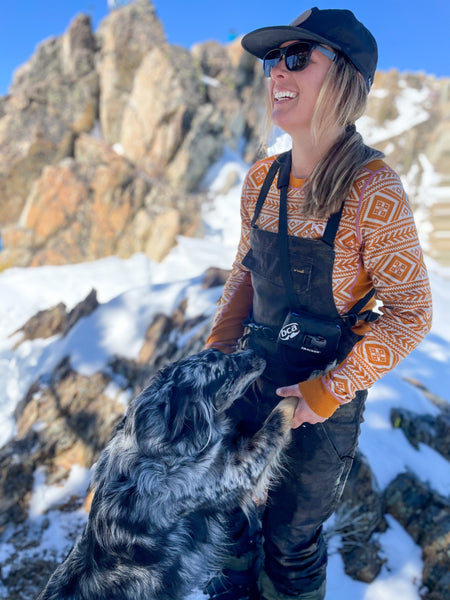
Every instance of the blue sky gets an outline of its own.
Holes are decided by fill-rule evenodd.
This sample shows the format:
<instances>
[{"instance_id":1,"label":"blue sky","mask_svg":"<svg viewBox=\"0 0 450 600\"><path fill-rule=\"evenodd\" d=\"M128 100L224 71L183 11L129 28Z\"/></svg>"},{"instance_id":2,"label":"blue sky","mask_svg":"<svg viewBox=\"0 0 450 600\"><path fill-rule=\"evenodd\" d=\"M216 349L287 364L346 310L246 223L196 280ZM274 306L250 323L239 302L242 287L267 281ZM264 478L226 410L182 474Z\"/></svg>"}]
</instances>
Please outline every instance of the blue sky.
<instances>
[{"instance_id":1,"label":"blue sky","mask_svg":"<svg viewBox=\"0 0 450 600\"><path fill-rule=\"evenodd\" d=\"M430 0L426 2L415 0L379 0L375 2L363 2L359 0L349 0L345 2L317 1L311 3L270 0L174 0L154 0L153 4L163 24L169 42L189 47L194 43L213 38L223 43L227 42L234 31L238 36L256 28L269 25L288 24L302 12L313 5L323 8L349 8L374 33L379 45L379 68L384 71L393 67L403 71L421 71L438 76L450 76L450 3L446 0ZM94 30L109 11L107 0L4 0L0 18L0 95L6 94L15 69L28 60L39 43L50 36L58 36L64 33L73 17L82 12L91 15Z\"/></svg>"}]
</instances>

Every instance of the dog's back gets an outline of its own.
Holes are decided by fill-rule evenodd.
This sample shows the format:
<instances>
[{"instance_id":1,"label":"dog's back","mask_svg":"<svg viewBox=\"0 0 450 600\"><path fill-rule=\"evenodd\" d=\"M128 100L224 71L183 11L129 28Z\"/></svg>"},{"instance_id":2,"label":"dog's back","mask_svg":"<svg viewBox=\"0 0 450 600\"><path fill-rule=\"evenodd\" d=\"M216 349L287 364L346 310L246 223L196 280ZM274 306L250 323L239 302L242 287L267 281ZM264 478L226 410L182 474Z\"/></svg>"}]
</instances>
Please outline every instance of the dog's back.
<instances>
[{"instance_id":1,"label":"dog's back","mask_svg":"<svg viewBox=\"0 0 450 600\"><path fill-rule=\"evenodd\" d=\"M37 600L172 600L185 597L191 590L193 581L201 581L205 576L209 553L211 559L217 558L213 548L220 548L224 541L224 533L220 525L208 516L195 515L184 519L179 525L158 541L158 548L144 549L140 543L125 553L120 552L116 555L102 552L92 540L88 531L79 539L67 558L56 570ZM199 534L202 530L206 535L203 540L199 539ZM211 535L215 529L216 535Z\"/></svg>"}]
</instances>

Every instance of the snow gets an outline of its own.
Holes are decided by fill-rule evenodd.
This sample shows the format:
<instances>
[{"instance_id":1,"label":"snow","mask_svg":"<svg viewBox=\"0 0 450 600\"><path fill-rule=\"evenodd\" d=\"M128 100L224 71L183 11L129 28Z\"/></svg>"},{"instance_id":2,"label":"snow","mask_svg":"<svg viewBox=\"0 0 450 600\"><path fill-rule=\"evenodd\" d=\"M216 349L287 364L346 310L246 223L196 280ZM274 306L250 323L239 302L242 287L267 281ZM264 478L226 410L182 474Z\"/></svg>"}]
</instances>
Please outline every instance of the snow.
<instances>
[{"instance_id":1,"label":"snow","mask_svg":"<svg viewBox=\"0 0 450 600\"><path fill-rule=\"evenodd\" d=\"M389 528L377 538L383 549L382 558L385 562L377 579L370 585L356 581L347 576L342 576L344 569L343 559L338 552L339 538L333 537L329 544L329 561L327 579L327 599L338 600L419 600L418 587L421 580L422 565L421 556L421 550L411 539L393 517L386 515Z\"/></svg>"},{"instance_id":2,"label":"snow","mask_svg":"<svg viewBox=\"0 0 450 600\"><path fill-rule=\"evenodd\" d=\"M37 519L55 505L60 505L63 501L67 501L73 496L81 496L86 493L89 481L89 470L77 465L73 465L64 485L45 485L46 474L44 468L38 467L34 474L34 484L30 501L29 516L31 520Z\"/></svg>"},{"instance_id":3,"label":"snow","mask_svg":"<svg viewBox=\"0 0 450 600\"><path fill-rule=\"evenodd\" d=\"M374 146L389 139L396 137L425 121L429 120L429 113L426 109L429 104L430 92L429 88L425 86L420 89L415 89L407 86L404 80L400 80L399 85L404 89L394 98L395 106L397 110L397 116L383 125L382 127L376 125L374 119L366 115L362 116L358 121L358 128L367 144ZM383 97L383 90L378 90L378 97Z\"/></svg>"},{"instance_id":4,"label":"snow","mask_svg":"<svg viewBox=\"0 0 450 600\"><path fill-rule=\"evenodd\" d=\"M69 355L75 369L86 375L104 367L110 355L118 353L129 358L137 356L147 328L156 312L170 313L184 297L188 299L187 316L213 315L221 288L203 290L200 277L208 267L231 268L239 235L239 202L241 185L247 169L238 153L227 150L221 160L205 178L204 184L210 191L210 201L204 207L205 236L201 239L180 237L177 245L162 263L155 263L140 253L125 261L113 256L90 263L64 266L8 269L0 274L0 444L6 443L15 434L14 409L32 382L41 374L48 373L64 355ZM450 471L447 460L423 444L416 450L409 444L401 430L392 428L389 417L391 408L405 408L417 413L438 414L438 409L410 380L417 380L436 395L450 402L450 322L446 311L450 294L450 271L427 259L434 299L434 320L432 332L414 352L370 390L360 442L361 449L367 456L382 490L399 473L410 470L445 496L450 493ZM342 559L337 551L339 536L331 537L327 600L419 600L422 566L421 551L395 520L388 516L389 529L378 537L386 560L379 578L371 584L356 582L345 574ZM73 542L70 538L71 525L82 522L86 517L82 509L62 514L51 508L73 494L84 494L90 473L75 465L63 486L47 486L42 470L36 470L29 515L30 528L42 528L40 552L53 554L61 558ZM20 335L15 331L38 311L64 302L69 310L92 290L96 289L100 306L89 316L80 320L66 336L26 341L14 349ZM418 93L409 98L408 128L422 116L418 107L422 98ZM0 565L13 551L5 531L0 538ZM189 600L205 600L201 592L195 592ZM43 528L43 519L50 519L50 528ZM286 148L286 139L280 139L278 147Z\"/></svg>"}]
</instances>

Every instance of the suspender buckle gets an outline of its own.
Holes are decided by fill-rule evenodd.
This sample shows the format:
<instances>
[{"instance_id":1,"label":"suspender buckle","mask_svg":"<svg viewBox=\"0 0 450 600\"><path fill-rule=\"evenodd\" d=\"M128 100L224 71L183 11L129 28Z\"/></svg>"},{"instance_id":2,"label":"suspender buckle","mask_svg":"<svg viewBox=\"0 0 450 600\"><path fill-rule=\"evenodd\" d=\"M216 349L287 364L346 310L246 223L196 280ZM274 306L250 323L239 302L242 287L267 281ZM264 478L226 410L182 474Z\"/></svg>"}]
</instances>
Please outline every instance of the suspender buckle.
<instances>
[{"instance_id":1,"label":"suspender buckle","mask_svg":"<svg viewBox=\"0 0 450 600\"><path fill-rule=\"evenodd\" d=\"M360 318L361 317L357 314L347 314L340 317L343 319L347 322L350 327L351 327L355 326Z\"/></svg>"},{"instance_id":2,"label":"suspender buckle","mask_svg":"<svg viewBox=\"0 0 450 600\"><path fill-rule=\"evenodd\" d=\"M266 325L258 324L254 322L246 322L245 325L249 330L250 334L256 335L258 337L264 338L270 341L275 341L277 338L277 333L274 328Z\"/></svg>"}]
</instances>

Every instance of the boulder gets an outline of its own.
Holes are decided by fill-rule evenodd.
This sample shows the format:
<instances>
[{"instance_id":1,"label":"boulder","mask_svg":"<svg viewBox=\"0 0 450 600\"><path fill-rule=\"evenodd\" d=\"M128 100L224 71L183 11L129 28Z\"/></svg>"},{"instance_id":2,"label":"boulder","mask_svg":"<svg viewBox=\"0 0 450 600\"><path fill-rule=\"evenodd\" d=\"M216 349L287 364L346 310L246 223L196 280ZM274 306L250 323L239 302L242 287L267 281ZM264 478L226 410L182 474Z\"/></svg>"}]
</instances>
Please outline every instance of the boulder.
<instances>
[{"instance_id":1,"label":"boulder","mask_svg":"<svg viewBox=\"0 0 450 600\"><path fill-rule=\"evenodd\" d=\"M380 571L384 561L379 555L380 547L376 539L372 537L374 533L384 531L387 525L383 515L382 495L374 475L366 458L361 451L357 450L353 463L336 512L336 524L333 532L341 535L342 545L339 551L344 561L345 572L354 579L368 583L372 582L376 578Z\"/></svg>"},{"instance_id":2,"label":"boulder","mask_svg":"<svg viewBox=\"0 0 450 600\"><path fill-rule=\"evenodd\" d=\"M385 510L393 516L404 528L416 543L422 547L422 555L424 563L423 578L423 584L427 590L423 598L427 600L442 599L447 598L450 587L450 556L448 551L450 547L450 501L436 493L426 484L422 482L412 473L402 473L395 478L385 490L384 495Z\"/></svg>"},{"instance_id":3,"label":"boulder","mask_svg":"<svg viewBox=\"0 0 450 600\"><path fill-rule=\"evenodd\" d=\"M22 218L22 226L12 225L4 228L2 234L4 249L0 254L0 265L38 266L48 264L65 264L94 260L111 254L126 258L137 252L144 252L153 260L162 260L175 244L177 235L195 235L200 233L200 207L202 195L181 193L140 171L125 157L117 153L103 141L82 133L75 143L73 158L66 158L58 164L45 167L30 192Z\"/></svg>"},{"instance_id":4,"label":"boulder","mask_svg":"<svg viewBox=\"0 0 450 600\"><path fill-rule=\"evenodd\" d=\"M16 71L10 90L10 94L3 103L3 113L0 119L0 218L0 225L15 222L19 217L32 186L44 167L72 154L74 140L79 133L90 131L93 127L98 114L98 76L95 68L96 40L92 32L89 18L83 14L74 19L66 33L58 38L52 38L40 44L36 52L27 63Z\"/></svg>"}]
</instances>

